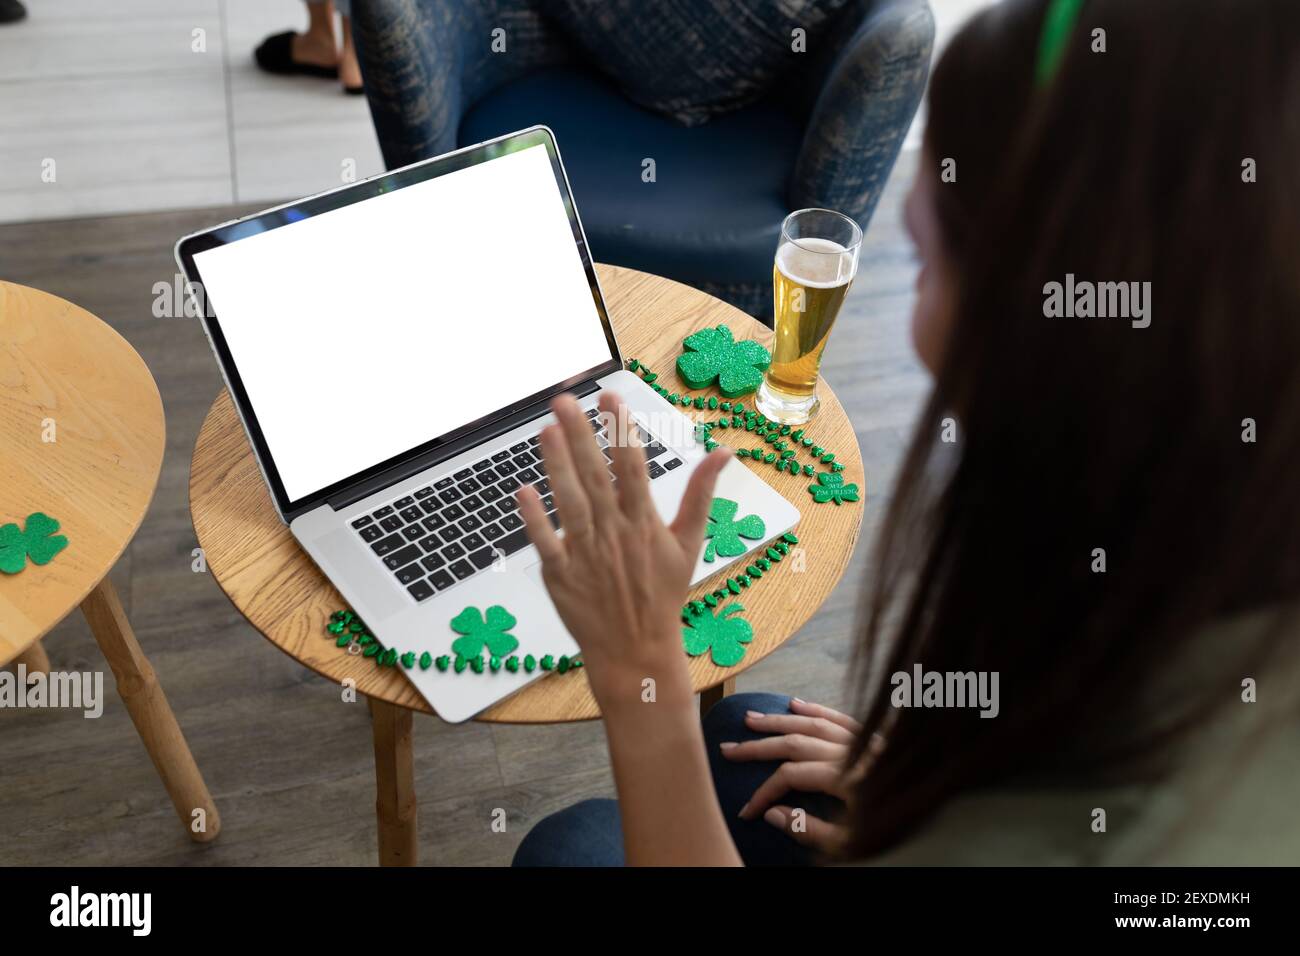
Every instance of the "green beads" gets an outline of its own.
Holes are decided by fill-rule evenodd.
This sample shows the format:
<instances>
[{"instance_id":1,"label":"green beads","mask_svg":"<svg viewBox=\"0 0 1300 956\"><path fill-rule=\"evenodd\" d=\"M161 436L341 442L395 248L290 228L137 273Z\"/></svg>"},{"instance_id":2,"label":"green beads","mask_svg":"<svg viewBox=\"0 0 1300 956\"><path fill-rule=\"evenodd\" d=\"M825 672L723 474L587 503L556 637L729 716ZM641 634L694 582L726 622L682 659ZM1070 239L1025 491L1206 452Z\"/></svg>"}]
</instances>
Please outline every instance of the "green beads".
<instances>
[{"instance_id":1,"label":"green beads","mask_svg":"<svg viewBox=\"0 0 1300 956\"><path fill-rule=\"evenodd\" d=\"M547 654L542 657L540 661L540 666L543 671L550 671L554 669L555 663L553 655Z\"/></svg>"},{"instance_id":2,"label":"green beads","mask_svg":"<svg viewBox=\"0 0 1300 956\"><path fill-rule=\"evenodd\" d=\"M528 653L525 657L523 662L525 671L527 673L532 673L536 668L537 662L534 656Z\"/></svg>"},{"instance_id":3,"label":"green beads","mask_svg":"<svg viewBox=\"0 0 1300 956\"><path fill-rule=\"evenodd\" d=\"M449 655L442 655L435 659L435 665L440 672L445 672L451 664Z\"/></svg>"},{"instance_id":4,"label":"green beads","mask_svg":"<svg viewBox=\"0 0 1300 956\"><path fill-rule=\"evenodd\" d=\"M506 659L505 664L506 670L511 673L516 673L518 670L520 665L520 661L517 655L512 655Z\"/></svg>"},{"instance_id":5,"label":"green beads","mask_svg":"<svg viewBox=\"0 0 1300 956\"><path fill-rule=\"evenodd\" d=\"M815 470L813 466L809 464L804 465L802 470L804 475L811 477L815 474Z\"/></svg>"},{"instance_id":6,"label":"green beads","mask_svg":"<svg viewBox=\"0 0 1300 956\"><path fill-rule=\"evenodd\" d=\"M799 540L797 536L792 532L789 531L782 534L782 539L791 544L797 544Z\"/></svg>"},{"instance_id":7,"label":"green beads","mask_svg":"<svg viewBox=\"0 0 1300 956\"><path fill-rule=\"evenodd\" d=\"M489 666L491 671L495 672L499 671L502 665L502 661L500 657L492 654L489 659Z\"/></svg>"},{"instance_id":8,"label":"green beads","mask_svg":"<svg viewBox=\"0 0 1300 956\"><path fill-rule=\"evenodd\" d=\"M400 660L404 668L409 670L415 667L417 659L415 653L409 651L401 655Z\"/></svg>"},{"instance_id":9,"label":"green beads","mask_svg":"<svg viewBox=\"0 0 1300 956\"><path fill-rule=\"evenodd\" d=\"M710 410L714 410L718 409L719 405L719 399L715 396L709 396L707 404Z\"/></svg>"},{"instance_id":10,"label":"green beads","mask_svg":"<svg viewBox=\"0 0 1300 956\"><path fill-rule=\"evenodd\" d=\"M481 655L472 657L469 661L470 667L474 673L479 674L483 673L484 667L484 662Z\"/></svg>"}]
</instances>

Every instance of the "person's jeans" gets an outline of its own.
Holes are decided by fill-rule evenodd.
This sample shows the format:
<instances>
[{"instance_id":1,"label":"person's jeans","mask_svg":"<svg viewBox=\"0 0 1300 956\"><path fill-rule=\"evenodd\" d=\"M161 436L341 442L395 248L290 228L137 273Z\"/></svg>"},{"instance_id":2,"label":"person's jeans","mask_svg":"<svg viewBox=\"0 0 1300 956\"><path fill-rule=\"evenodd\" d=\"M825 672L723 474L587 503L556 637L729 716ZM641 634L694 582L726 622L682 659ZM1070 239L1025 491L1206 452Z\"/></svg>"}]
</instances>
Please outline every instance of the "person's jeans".
<instances>
[{"instance_id":1,"label":"person's jeans","mask_svg":"<svg viewBox=\"0 0 1300 956\"><path fill-rule=\"evenodd\" d=\"M719 744L728 741L742 742L769 736L750 730L744 723L745 712L789 713L790 697L768 693L746 693L724 698L704 716L703 729L715 789L732 837L745 865L810 865L816 853L761 819L744 822L737 814L759 786L775 771L782 761L731 762L721 755ZM620 866L624 864L621 822L617 801L610 799L587 799L539 821L519 845L512 864L516 866ZM803 808L810 814L827 820L837 816L843 805L825 794L792 792L779 799L782 804Z\"/></svg>"}]
</instances>

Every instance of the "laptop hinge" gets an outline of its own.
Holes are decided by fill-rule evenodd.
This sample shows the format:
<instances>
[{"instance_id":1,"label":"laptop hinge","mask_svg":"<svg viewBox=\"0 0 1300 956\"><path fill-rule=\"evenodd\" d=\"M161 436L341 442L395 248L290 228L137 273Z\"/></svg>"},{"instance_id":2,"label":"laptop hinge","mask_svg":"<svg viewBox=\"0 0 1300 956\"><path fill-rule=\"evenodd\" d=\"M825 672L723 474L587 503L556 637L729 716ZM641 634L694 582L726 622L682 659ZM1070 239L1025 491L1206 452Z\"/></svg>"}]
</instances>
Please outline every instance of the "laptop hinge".
<instances>
[{"instance_id":1,"label":"laptop hinge","mask_svg":"<svg viewBox=\"0 0 1300 956\"><path fill-rule=\"evenodd\" d=\"M326 503L337 511L438 464L548 413L550 398L516 411L446 445L404 462L366 480L347 487L337 494L326 499ZM567 391L576 397L582 398L598 390L600 386L596 380L590 378Z\"/></svg>"}]
</instances>

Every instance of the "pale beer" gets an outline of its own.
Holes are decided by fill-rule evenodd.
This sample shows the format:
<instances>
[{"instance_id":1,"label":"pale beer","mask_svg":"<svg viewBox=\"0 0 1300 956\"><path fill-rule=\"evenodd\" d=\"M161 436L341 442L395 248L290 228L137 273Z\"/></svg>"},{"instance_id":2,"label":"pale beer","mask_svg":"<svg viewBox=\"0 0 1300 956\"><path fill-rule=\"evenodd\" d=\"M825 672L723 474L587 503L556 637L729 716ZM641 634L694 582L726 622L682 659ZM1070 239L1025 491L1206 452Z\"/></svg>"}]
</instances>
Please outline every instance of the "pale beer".
<instances>
[{"instance_id":1,"label":"pale beer","mask_svg":"<svg viewBox=\"0 0 1300 956\"><path fill-rule=\"evenodd\" d=\"M771 365L760 389L757 405L769 418L792 424L807 421L815 410L819 365L833 326L856 273L860 230L848 217L822 210L808 210L791 215L802 219L792 224L787 218L774 262L774 340ZM811 231L824 234L799 235Z\"/></svg>"}]
</instances>

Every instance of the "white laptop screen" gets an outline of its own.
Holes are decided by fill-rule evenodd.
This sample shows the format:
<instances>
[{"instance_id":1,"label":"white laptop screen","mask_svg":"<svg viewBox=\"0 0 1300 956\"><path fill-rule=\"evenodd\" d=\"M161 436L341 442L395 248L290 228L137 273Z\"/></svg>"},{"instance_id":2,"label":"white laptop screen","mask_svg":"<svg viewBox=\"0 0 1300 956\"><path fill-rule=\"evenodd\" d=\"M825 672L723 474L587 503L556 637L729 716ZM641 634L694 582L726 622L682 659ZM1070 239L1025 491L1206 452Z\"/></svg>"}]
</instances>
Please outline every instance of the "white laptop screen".
<instances>
[{"instance_id":1,"label":"white laptop screen","mask_svg":"<svg viewBox=\"0 0 1300 956\"><path fill-rule=\"evenodd\" d=\"M196 253L194 264L290 502L302 499L611 360L611 352L546 147L536 145Z\"/></svg>"}]
</instances>

